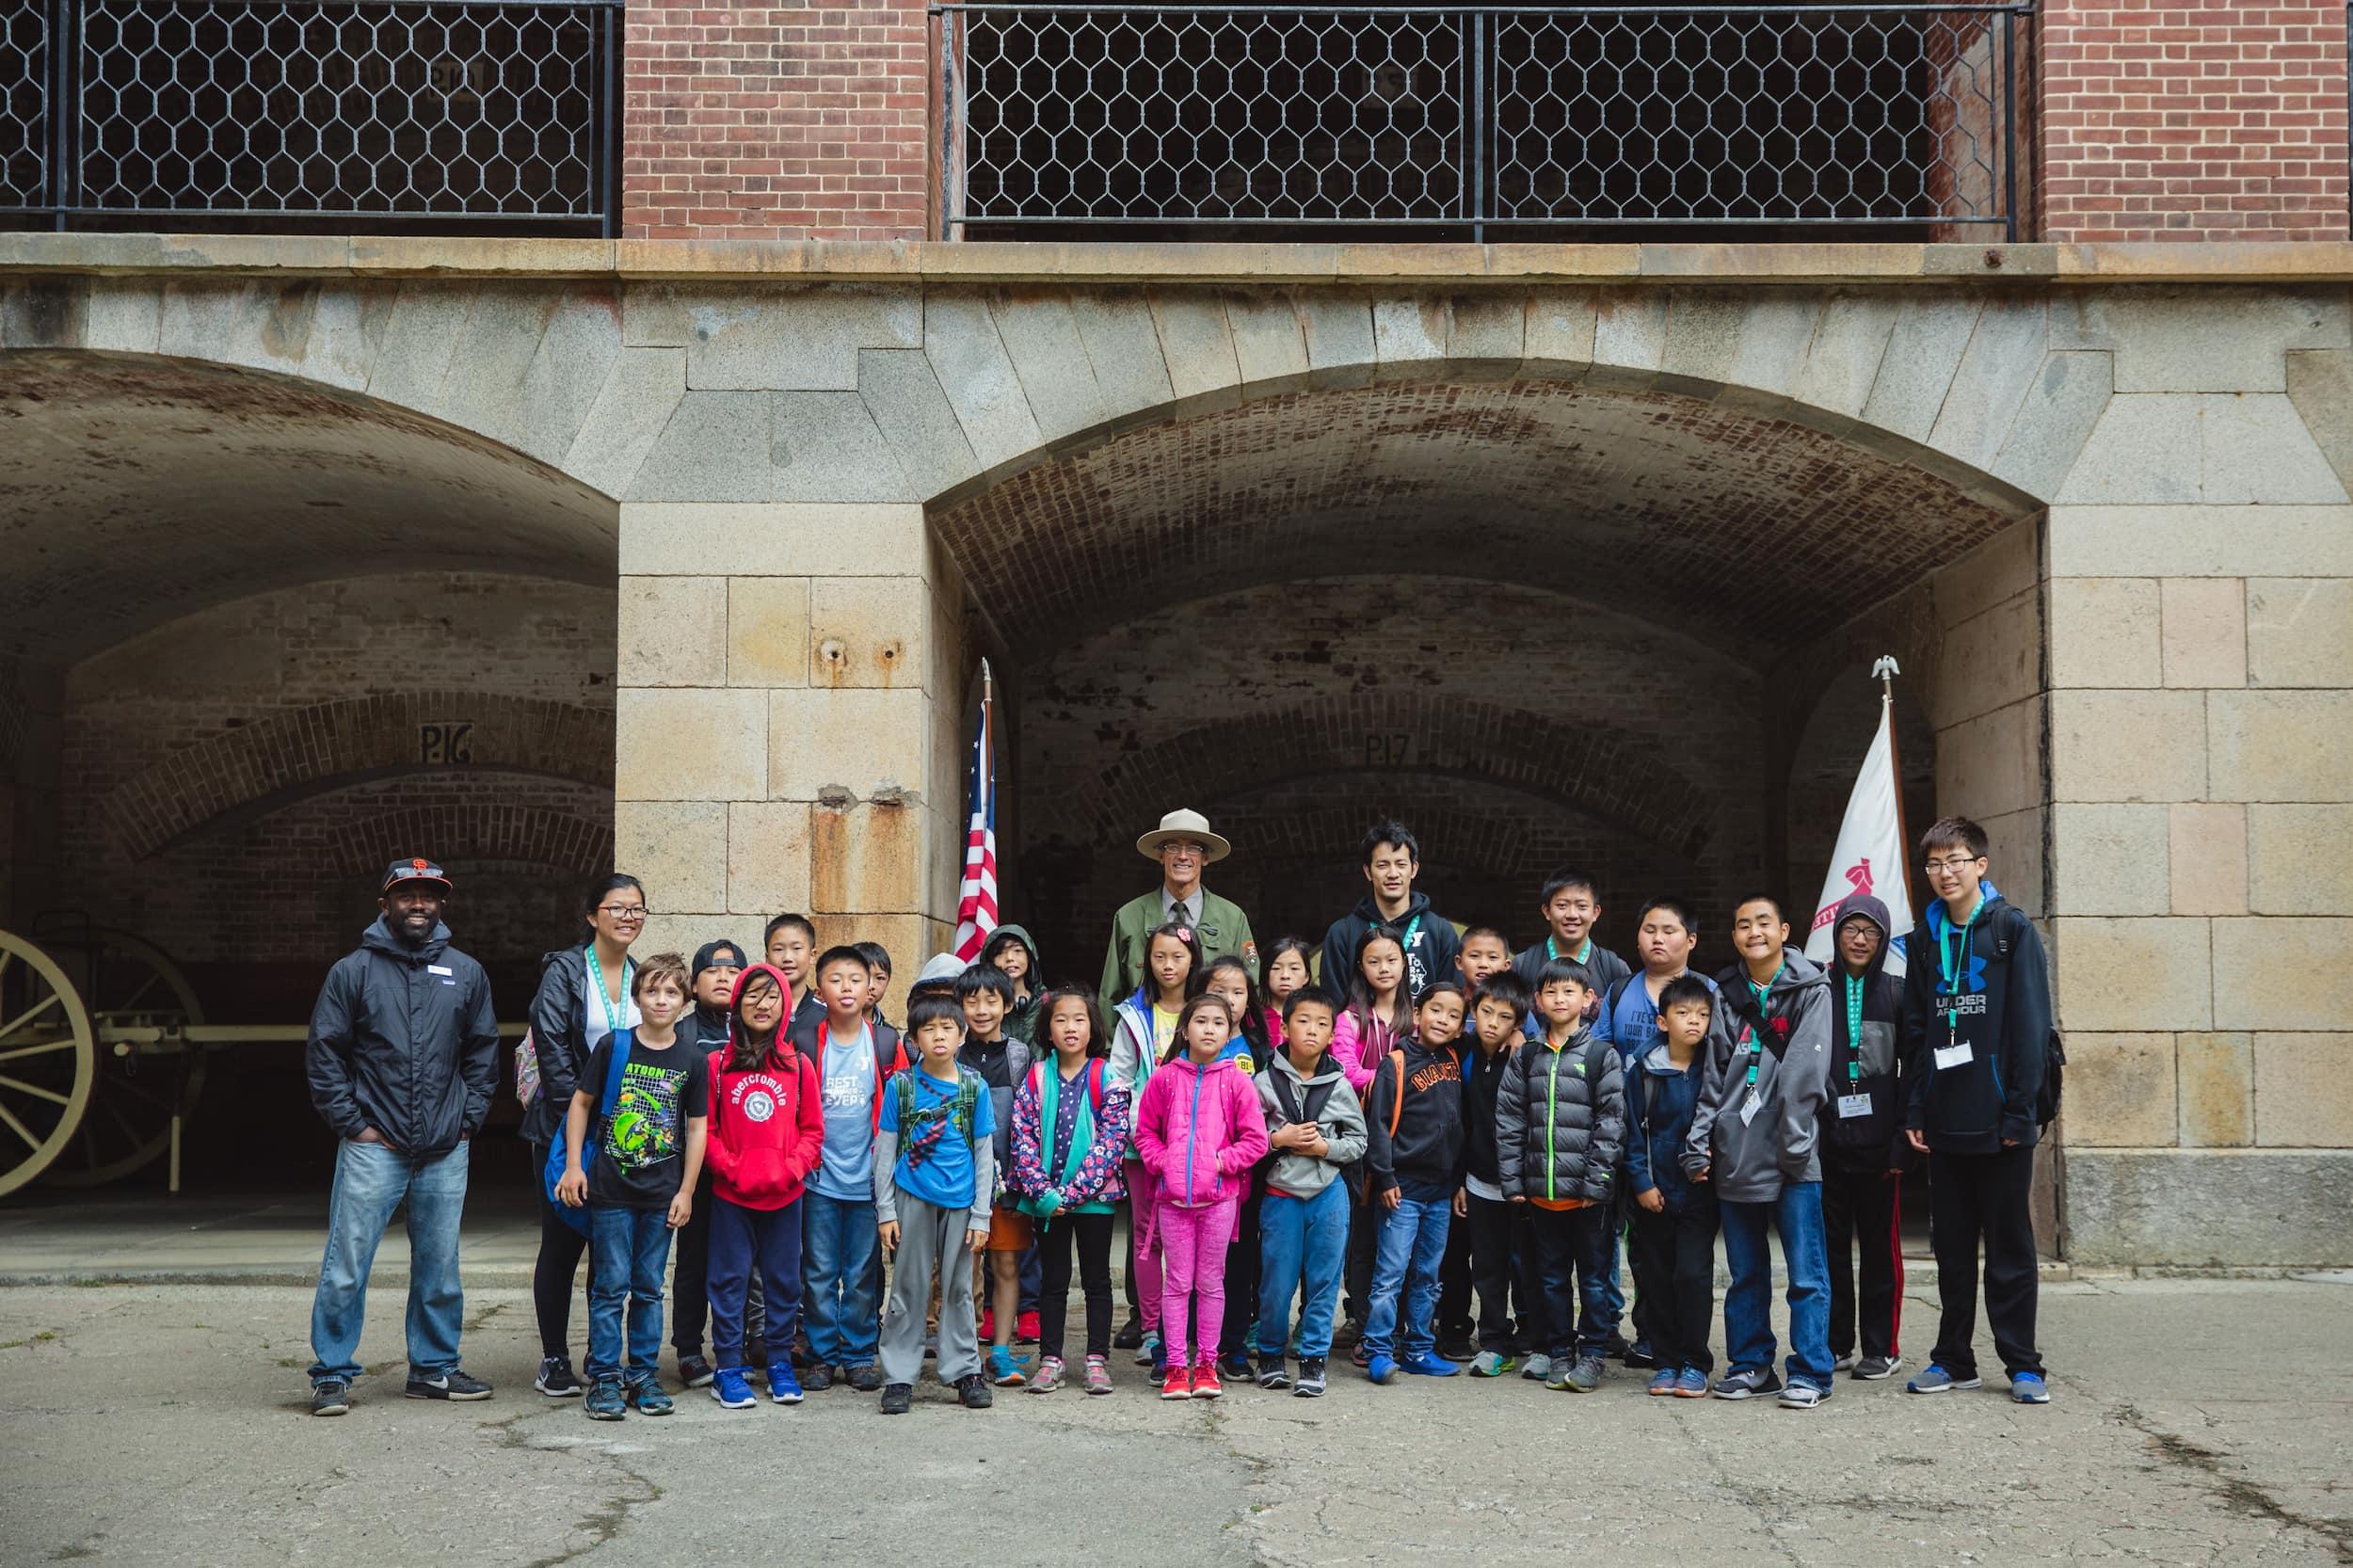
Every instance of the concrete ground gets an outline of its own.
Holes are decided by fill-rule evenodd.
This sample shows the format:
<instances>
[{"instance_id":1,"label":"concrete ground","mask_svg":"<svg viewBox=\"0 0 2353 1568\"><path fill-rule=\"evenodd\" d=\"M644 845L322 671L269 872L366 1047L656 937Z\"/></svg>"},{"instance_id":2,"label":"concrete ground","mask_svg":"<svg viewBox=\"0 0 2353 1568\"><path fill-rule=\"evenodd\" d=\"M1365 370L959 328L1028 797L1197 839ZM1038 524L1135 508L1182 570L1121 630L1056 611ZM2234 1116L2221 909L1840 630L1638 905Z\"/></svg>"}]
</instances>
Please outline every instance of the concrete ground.
<instances>
[{"instance_id":1,"label":"concrete ground","mask_svg":"<svg viewBox=\"0 0 2353 1568\"><path fill-rule=\"evenodd\" d=\"M1396 1564L1433 1559L1554 1564L1564 1552L1605 1563L2003 1564L2035 1560L2218 1564L2352 1564L2353 1274L2288 1280L2060 1282L2045 1287L2041 1330L2057 1402L2025 1410L1992 1390L1926 1400L1848 1380L1819 1411L1643 1398L1639 1374L1618 1371L1592 1397L1465 1378L1375 1388L1343 1367L1321 1402L1244 1388L1216 1404L1162 1405L1122 1357L1112 1398L1000 1392L995 1410L966 1414L934 1385L897 1421L846 1389L739 1414L689 1395L672 1418L598 1425L529 1389L536 1350L527 1294L504 1284L470 1291L467 1366L500 1390L488 1403L443 1406L401 1399L400 1294L376 1291L356 1408L335 1421L306 1415L307 1290L262 1284L21 1285L0 1288L1 1563L208 1564L762 1562L834 1556L921 1563ZM1914 1363L1933 1330L1929 1283L1915 1272L1904 1310Z\"/></svg>"}]
</instances>

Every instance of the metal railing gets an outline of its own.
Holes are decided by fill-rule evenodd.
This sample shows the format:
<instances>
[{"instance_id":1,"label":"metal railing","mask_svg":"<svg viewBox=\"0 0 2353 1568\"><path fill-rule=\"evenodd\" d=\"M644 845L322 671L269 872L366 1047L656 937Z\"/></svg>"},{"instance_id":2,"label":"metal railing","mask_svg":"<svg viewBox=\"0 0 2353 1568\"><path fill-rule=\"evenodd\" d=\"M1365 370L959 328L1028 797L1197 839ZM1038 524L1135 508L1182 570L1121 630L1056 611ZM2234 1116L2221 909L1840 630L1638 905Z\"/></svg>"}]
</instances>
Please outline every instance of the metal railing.
<instances>
[{"instance_id":1,"label":"metal railing","mask_svg":"<svg viewBox=\"0 0 2353 1568\"><path fill-rule=\"evenodd\" d=\"M616 233L618 214L620 0L0 0L0 214L60 228L168 219L176 226L284 226L286 220L329 220L352 229L463 226Z\"/></svg>"},{"instance_id":2,"label":"metal railing","mask_svg":"<svg viewBox=\"0 0 2353 1568\"><path fill-rule=\"evenodd\" d=\"M950 236L1051 226L1144 224L1195 229L1410 225L1469 231L1580 227L1987 225L2016 238L2020 25L2032 5L1501 6L1144 4L1096 7L1048 0L945 0L932 6L941 103L941 212Z\"/></svg>"}]
</instances>

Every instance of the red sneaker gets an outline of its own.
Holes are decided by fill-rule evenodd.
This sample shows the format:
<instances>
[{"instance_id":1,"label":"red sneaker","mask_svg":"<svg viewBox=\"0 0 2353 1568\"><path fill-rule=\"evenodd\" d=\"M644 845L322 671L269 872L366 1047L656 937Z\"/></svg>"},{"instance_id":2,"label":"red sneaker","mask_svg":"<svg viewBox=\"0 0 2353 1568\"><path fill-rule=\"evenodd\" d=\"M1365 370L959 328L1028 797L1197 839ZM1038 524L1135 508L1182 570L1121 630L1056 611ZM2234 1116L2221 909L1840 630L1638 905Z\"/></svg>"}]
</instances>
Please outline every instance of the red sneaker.
<instances>
[{"instance_id":1,"label":"red sneaker","mask_svg":"<svg viewBox=\"0 0 2353 1568\"><path fill-rule=\"evenodd\" d=\"M980 1343L984 1346L994 1344L993 1308L984 1308L981 1313L977 1329L977 1336Z\"/></svg>"},{"instance_id":2,"label":"red sneaker","mask_svg":"<svg viewBox=\"0 0 2353 1568\"><path fill-rule=\"evenodd\" d=\"M1222 1397L1223 1387L1214 1363L1205 1362L1193 1369L1191 1397L1199 1400L1213 1400Z\"/></svg>"},{"instance_id":3,"label":"red sneaker","mask_svg":"<svg viewBox=\"0 0 2353 1568\"><path fill-rule=\"evenodd\" d=\"M1191 1368L1170 1366L1163 1383L1160 1396L1163 1400L1182 1400L1193 1397L1194 1390L1193 1374Z\"/></svg>"},{"instance_id":4,"label":"red sneaker","mask_svg":"<svg viewBox=\"0 0 2353 1568\"><path fill-rule=\"evenodd\" d=\"M1040 1333L1039 1313L1035 1310L1019 1313L1016 1321L1014 1340L1017 1344L1033 1344L1039 1342Z\"/></svg>"}]
</instances>

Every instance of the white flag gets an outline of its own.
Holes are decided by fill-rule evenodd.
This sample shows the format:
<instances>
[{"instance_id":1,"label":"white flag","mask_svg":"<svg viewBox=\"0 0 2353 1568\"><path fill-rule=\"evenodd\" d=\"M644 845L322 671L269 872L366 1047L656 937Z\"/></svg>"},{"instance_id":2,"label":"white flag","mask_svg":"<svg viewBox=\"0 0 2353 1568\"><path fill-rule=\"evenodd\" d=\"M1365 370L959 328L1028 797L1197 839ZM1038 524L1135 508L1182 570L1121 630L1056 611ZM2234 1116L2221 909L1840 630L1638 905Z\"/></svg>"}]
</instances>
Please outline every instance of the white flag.
<instances>
[{"instance_id":1,"label":"white flag","mask_svg":"<svg viewBox=\"0 0 2353 1568\"><path fill-rule=\"evenodd\" d=\"M1892 926L1886 972L1899 977L1906 972L1902 940L1913 925L1905 879L1898 781L1896 771L1891 700L1883 696L1881 721L1848 804L1824 884L1803 947L1806 956L1828 967L1834 963L1834 919L1839 903L1855 892L1878 897L1888 908Z\"/></svg>"}]
</instances>

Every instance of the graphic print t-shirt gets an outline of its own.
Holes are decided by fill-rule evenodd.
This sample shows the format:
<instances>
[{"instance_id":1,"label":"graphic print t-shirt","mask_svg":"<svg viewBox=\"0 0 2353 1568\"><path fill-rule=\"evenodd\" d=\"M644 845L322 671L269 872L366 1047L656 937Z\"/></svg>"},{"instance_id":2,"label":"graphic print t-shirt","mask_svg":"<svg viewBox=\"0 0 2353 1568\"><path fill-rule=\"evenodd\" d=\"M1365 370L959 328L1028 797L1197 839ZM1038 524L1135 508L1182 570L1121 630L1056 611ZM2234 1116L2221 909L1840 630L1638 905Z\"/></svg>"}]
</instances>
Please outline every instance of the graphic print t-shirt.
<instances>
[{"instance_id":1,"label":"graphic print t-shirt","mask_svg":"<svg viewBox=\"0 0 2353 1568\"><path fill-rule=\"evenodd\" d=\"M899 1073L882 1097L880 1129L899 1135L899 1157L893 1178L897 1190L940 1208L967 1209L975 1204L975 1165L972 1144L953 1123L954 1110L959 1097L959 1081L938 1080L919 1065ZM991 1097L985 1088L975 1096L971 1140L992 1137L995 1125ZM910 1114L904 1127L901 1124L899 1078L912 1083Z\"/></svg>"},{"instance_id":2,"label":"graphic print t-shirt","mask_svg":"<svg viewBox=\"0 0 2353 1568\"><path fill-rule=\"evenodd\" d=\"M708 1105L708 1058L701 1052L676 1045L658 1050L638 1042L632 1046L613 1114L597 1144L598 1157L587 1165L589 1206L664 1210L679 1190L683 1168L684 1107L700 1110ZM599 1103L614 1063L617 1034L597 1046L582 1085Z\"/></svg>"}]
</instances>

